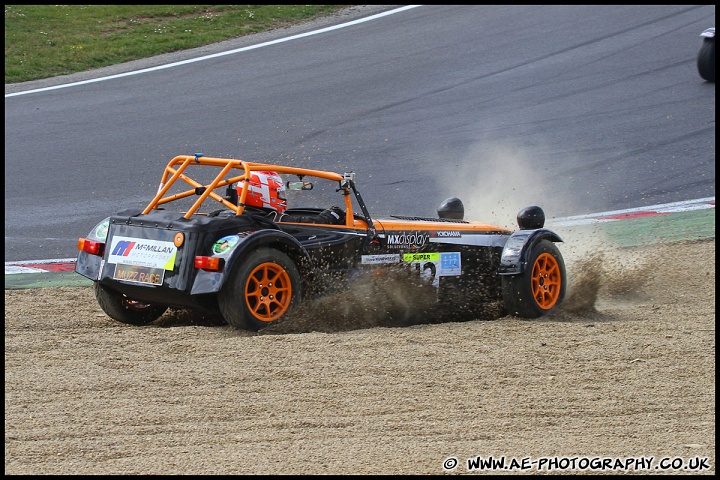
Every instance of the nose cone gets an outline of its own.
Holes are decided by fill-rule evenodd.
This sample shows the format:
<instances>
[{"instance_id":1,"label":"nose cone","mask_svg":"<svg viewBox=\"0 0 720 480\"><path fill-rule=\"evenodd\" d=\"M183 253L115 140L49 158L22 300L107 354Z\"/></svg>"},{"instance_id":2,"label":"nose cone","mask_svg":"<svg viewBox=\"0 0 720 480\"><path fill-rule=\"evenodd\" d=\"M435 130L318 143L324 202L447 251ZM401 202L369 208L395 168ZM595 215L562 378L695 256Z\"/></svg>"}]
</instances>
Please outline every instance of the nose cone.
<instances>
[{"instance_id":1,"label":"nose cone","mask_svg":"<svg viewBox=\"0 0 720 480\"><path fill-rule=\"evenodd\" d=\"M462 220L464 215L464 207L460 199L456 197L452 197L443 201L439 208L437 212L439 218L444 219L451 219Z\"/></svg>"},{"instance_id":2,"label":"nose cone","mask_svg":"<svg viewBox=\"0 0 720 480\"><path fill-rule=\"evenodd\" d=\"M541 207L537 206L529 206L520 210L517 216L517 221L520 229L536 229L544 227L545 215Z\"/></svg>"}]
</instances>

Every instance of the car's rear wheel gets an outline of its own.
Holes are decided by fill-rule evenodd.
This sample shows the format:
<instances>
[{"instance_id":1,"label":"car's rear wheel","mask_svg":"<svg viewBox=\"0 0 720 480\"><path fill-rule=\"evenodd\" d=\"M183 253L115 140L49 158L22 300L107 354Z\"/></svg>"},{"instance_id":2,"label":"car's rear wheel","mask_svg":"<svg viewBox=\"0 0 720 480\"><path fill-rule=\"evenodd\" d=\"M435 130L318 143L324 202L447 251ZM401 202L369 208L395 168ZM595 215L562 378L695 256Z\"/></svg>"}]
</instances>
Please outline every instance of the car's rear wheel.
<instances>
[{"instance_id":1,"label":"car's rear wheel","mask_svg":"<svg viewBox=\"0 0 720 480\"><path fill-rule=\"evenodd\" d=\"M709 82L715 82L715 41L714 40L704 40L698 55L697 61L697 65L700 76L705 80Z\"/></svg>"},{"instance_id":2,"label":"car's rear wheel","mask_svg":"<svg viewBox=\"0 0 720 480\"><path fill-rule=\"evenodd\" d=\"M218 299L220 310L227 323L237 328L257 331L280 321L301 299L301 280L299 272L292 260L284 253L272 248L261 248L252 252L242 261L234 267L227 285L220 291Z\"/></svg>"},{"instance_id":3,"label":"car's rear wheel","mask_svg":"<svg viewBox=\"0 0 720 480\"><path fill-rule=\"evenodd\" d=\"M509 314L526 318L537 318L547 314L554 310L564 299L567 281L564 261L557 247L548 240L541 240L532 247L529 255L527 267L524 272L516 275L502 275L502 285L504 302Z\"/></svg>"},{"instance_id":4,"label":"car's rear wheel","mask_svg":"<svg viewBox=\"0 0 720 480\"><path fill-rule=\"evenodd\" d=\"M167 309L167 307L135 301L117 292L110 290L95 282L94 285L94 292L99 305L104 312L110 317L120 322L137 326L149 324L164 314Z\"/></svg>"}]
</instances>

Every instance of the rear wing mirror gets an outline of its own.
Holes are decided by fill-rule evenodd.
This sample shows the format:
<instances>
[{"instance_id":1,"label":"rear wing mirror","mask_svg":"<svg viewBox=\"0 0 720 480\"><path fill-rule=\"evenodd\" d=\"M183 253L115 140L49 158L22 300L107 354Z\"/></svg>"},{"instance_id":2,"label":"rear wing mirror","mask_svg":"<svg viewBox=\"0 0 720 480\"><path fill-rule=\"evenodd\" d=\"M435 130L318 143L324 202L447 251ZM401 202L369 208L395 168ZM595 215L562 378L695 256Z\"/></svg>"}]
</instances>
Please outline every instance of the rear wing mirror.
<instances>
[{"instance_id":1,"label":"rear wing mirror","mask_svg":"<svg viewBox=\"0 0 720 480\"><path fill-rule=\"evenodd\" d=\"M343 174L343 179L339 181L340 190L341 189L348 189L350 188L352 183L354 183L355 177L355 173L353 172L347 172Z\"/></svg>"},{"instance_id":2,"label":"rear wing mirror","mask_svg":"<svg viewBox=\"0 0 720 480\"><path fill-rule=\"evenodd\" d=\"M312 190L314 186L312 182L302 181L288 181L286 185L287 189L291 191L307 191Z\"/></svg>"}]
</instances>

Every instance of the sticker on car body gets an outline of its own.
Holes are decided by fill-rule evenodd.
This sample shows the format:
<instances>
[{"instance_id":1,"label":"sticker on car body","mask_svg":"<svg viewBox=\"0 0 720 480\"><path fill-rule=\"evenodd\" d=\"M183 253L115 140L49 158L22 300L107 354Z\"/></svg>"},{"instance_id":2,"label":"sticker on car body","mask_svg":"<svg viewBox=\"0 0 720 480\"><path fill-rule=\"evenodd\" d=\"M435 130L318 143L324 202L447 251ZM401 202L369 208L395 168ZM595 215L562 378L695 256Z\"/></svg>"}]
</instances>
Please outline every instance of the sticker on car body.
<instances>
[{"instance_id":1,"label":"sticker on car body","mask_svg":"<svg viewBox=\"0 0 720 480\"><path fill-rule=\"evenodd\" d=\"M165 268L154 268L135 265L117 264L113 275L113 279L142 284L158 285L162 285L165 272Z\"/></svg>"},{"instance_id":2,"label":"sticker on car body","mask_svg":"<svg viewBox=\"0 0 720 480\"><path fill-rule=\"evenodd\" d=\"M111 264L117 264L141 266L166 270L173 270L177 252L177 248L173 242L169 242L120 236L113 237L107 262Z\"/></svg>"},{"instance_id":3,"label":"sticker on car body","mask_svg":"<svg viewBox=\"0 0 720 480\"><path fill-rule=\"evenodd\" d=\"M438 231L432 233L428 239L428 243L434 243L475 246L488 247L503 247L509 236L505 234L474 233L470 232L462 233L458 231Z\"/></svg>"},{"instance_id":4,"label":"sticker on car body","mask_svg":"<svg viewBox=\"0 0 720 480\"><path fill-rule=\"evenodd\" d=\"M389 264L394 263L398 263L402 261L400 254L379 254L375 255L361 255L361 263L367 265Z\"/></svg>"},{"instance_id":5,"label":"sticker on car body","mask_svg":"<svg viewBox=\"0 0 720 480\"><path fill-rule=\"evenodd\" d=\"M430 236L427 232L421 231L399 231L395 233L388 233L385 238L386 248L391 249L418 249L423 247L429 241ZM380 236L378 237L382 238L384 237Z\"/></svg>"},{"instance_id":6,"label":"sticker on car body","mask_svg":"<svg viewBox=\"0 0 720 480\"><path fill-rule=\"evenodd\" d=\"M225 253L235 247L239 242L241 238L237 235L230 235L221 238L216 241L213 246L212 249L213 254L221 254Z\"/></svg>"},{"instance_id":7,"label":"sticker on car body","mask_svg":"<svg viewBox=\"0 0 720 480\"><path fill-rule=\"evenodd\" d=\"M461 274L461 256L460 252L428 252L426 253L408 253L403 255L404 262L411 263L421 263L425 264L431 261L434 265L437 276L455 276Z\"/></svg>"},{"instance_id":8,"label":"sticker on car body","mask_svg":"<svg viewBox=\"0 0 720 480\"><path fill-rule=\"evenodd\" d=\"M439 277L444 276L458 276L462 274L461 263L461 256L460 252L425 252L421 253L408 253L403 255L403 261L414 266L419 272L422 278L435 287L439 287Z\"/></svg>"}]
</instances>

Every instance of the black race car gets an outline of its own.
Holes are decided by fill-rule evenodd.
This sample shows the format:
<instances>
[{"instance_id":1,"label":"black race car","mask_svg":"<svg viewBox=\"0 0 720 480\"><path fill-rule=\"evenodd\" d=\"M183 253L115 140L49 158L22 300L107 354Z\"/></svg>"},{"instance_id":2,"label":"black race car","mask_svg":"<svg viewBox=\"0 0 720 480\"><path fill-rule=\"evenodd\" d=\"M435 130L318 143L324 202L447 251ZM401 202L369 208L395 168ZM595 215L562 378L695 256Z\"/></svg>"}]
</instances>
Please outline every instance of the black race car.
<instances>
[{"instance_id":1,"label":"black race car","mask_svg":"<svg viewBox=\"0 0 720 480\"><path fill-rule=\"evenodd\" d=\"M715 79L715 28L713 27L705 30L699 35L703 38L703 42L697 57L697 66L699 74L706 81L714 83Z\"/></svg>"},{"instance_id":2,"label":"black race car","mask_svg":"<svg viewBox=\"0 0 720 480\"><path fill-rule=\"evenodd\" d=\"M464 207L458 198L447 199L439 209L437 219L391 215L381 218L372 217L357 188L354 173L339 173L229 159L208 157L198 154L177 156L166 165L157 193L146 207L120 211L100 222L87 236L79 239L76 272L92 280L97 301L107 315L123 323L145 325L160 317L169 308L219 312L228 324L243 329L258 330L281 321L303 300L353 286L353 280L394 270L433 291L433 304L450 319L473 318L490 304L501 305L501 312L531 319L556 310L564 298L567 280L563 257L554 243L563 241L555 232L544 228L545 213L537 206L526 207L518 215L519 230L515 231L486 223L464 220ZM306 203L303 207L287 208L291 205Z\"/></svg>"}]
</instances>

